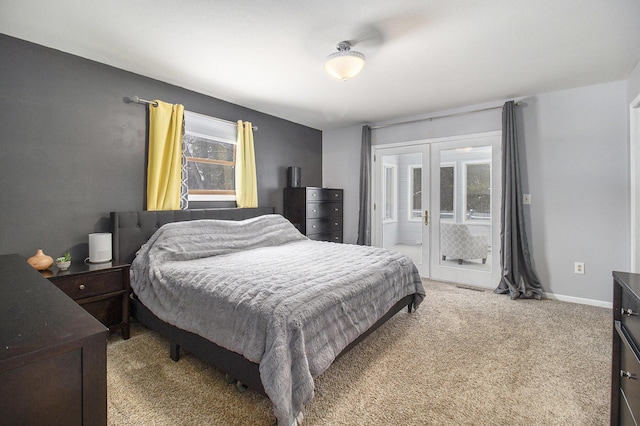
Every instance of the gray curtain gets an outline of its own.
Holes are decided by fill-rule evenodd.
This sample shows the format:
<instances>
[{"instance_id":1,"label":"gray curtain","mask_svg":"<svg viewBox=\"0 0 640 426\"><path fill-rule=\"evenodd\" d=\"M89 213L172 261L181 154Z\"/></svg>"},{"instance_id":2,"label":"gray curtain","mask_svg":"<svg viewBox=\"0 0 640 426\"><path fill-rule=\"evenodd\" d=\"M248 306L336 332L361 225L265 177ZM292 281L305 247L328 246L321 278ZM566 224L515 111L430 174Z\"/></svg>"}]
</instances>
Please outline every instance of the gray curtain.
<instances>
[{"instance_id":1,"label":"gray curtain","mask_svg":"<svg viewBox=\"0 0 640 426\"><path fill-rule=\"evenodd\" d=\"M502 176L501 225L500 233L501 245L500 252L501 280L495 292L501 294L509 293L511 299L524 298L530 298L541 299L542 295L541 285L532 265L525 228L523 211L517 136L516 128L515 105L513 101L507 101L503 108L502 151Z\"/></svg>"},{"instance_id":2,"label":"gray curtain","mask_svg":"<svg viewBox=\"0 0 640 426\"><path fill-rule=\"evenodd\" d=\"M371 165L371 128L366 124L362 129L361 155L360 172L359 207L359 219L357 244L362 245L371 245L371 223L370 200L370 187Z\"/></svg>"}]
</instances>

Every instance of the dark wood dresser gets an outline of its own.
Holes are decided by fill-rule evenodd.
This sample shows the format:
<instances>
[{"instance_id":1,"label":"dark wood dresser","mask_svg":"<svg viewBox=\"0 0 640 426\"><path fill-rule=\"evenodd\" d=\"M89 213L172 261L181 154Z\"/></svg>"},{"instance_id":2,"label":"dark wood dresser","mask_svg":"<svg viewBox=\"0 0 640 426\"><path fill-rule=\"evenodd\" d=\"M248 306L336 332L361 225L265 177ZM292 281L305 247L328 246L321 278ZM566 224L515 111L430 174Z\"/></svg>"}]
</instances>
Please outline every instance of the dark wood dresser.
<instances>
[{"instance_id":1,"label":"dark wood dresser","mask_svg":"<svg viewBox=\"0 0 640 426\"><path fill-rule=\"evenodd\" d=\"M25 259L17 255L1 255L0 263L0 423L10 425L105 425L107 420L106 346L108 329L29 265Z\"/></svg>"},{"instance_id":2,"label":"dark wood dresser","mask_svg":"<svg viewBox=\"0 0 640 426\"><path fill-rule=\"evenodd\" d=\"M313 240L339 242L343 242L343 190L312 187L301 187L297 188L287 187L284 191L284 216L304 234Z\"/></svg>"},{"instance_id":3,"label":"dark wood dresser","mask_svg":"<svg viewBox=\"0 0 640 426\"><path fill-rule=\"evenodd\" d=\"M613 324L612 357L611 419L611 425L636 425L640 420L640 288L640 274L613 272Z\"/></svg>"},{"instance_id":4,"label":"dark wood dresser","mask_svg":"<svg viewBox=\"0 0 640 426\"><path fill-rule=\"evenodd\" d=\"M48 279L91 314L109 328L111 332L120 331L123 339L128 339L130 334L130 279L129 275L130 265L125 263L119 264L110 262L99 264L86 264L82 262L74 262L68 270L60 271L55 266L51 266L52 274Z\"/></svg>"}]
</instances>

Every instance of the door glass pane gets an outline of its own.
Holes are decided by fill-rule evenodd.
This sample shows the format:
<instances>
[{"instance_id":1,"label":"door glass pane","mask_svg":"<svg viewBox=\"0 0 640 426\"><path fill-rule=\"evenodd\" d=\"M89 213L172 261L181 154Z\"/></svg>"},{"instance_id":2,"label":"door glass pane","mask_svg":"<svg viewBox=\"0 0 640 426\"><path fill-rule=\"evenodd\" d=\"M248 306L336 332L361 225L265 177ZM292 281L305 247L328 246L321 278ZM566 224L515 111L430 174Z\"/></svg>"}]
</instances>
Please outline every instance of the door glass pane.
<instances>
[{"instance_id":1,"label":"door glass pane","mask_svg":"<svg viewBox=\"0 0 640 426\"><path fill-rule=\"evenodd\" d=\"M490 220L490 163L472 163L466 165L466 208L465 215L468 220Z\"/></svg>"},{"instance_id":2,"label":"door glass pane","mask_svg":"<svg viewBox=\"0 0 640 426\"><path fill-rule=\"evenodd\" d=\"M422 262L422 153L412 153L410 154L398 154L382 156L382 184L383 208L381 212L383 219L382 239L383 247L407 255L420 267Z\"/></svg>"},{"instance_id":3,"label":"door glass pane","mask_svg":"<svg viewBox=\"0 0 640 426\"><path fill-rule=\"evenodd\" d=\"M410 182L410 200L409 200L411 204L409 214L409 220L420 220L422 216L422 168L417 166L410 166L409 170Z\"/></svg>"},{"instance_id":4,"label":"door glass pane","mask_svg":"<svg viewBox=\"0 0 640 426\"><path fill-rule=\"evenodd\" d=\"M444 266L485 271L491 271L491 226L491 170L492 146L461 148L441 151L440 160L440 264Z\"/></svg>"},{"instance_id":5,"label":"door glass pane","mask_svg":"<svg viewBox=\"0 0 640 426\"><path fill-rule=\"evenodd\" d=\"M454 216L455 185L455 164L441 164L440 169L440 220L453 220Z\"/></svg>"},{"instance_id":6,"label":"door glass pane","mask_svg":"<svg viewBox=\"0 0 640 426\"><path fill-rule=\"evenodd\" d=\"M397 186L396 177L396 164L384 164L383 185L384 190L383 194L384 214L383 218L384 222L388 222L395 221L396 215L396 196L397 191L396 186Z\"/></svg>"}]
</instances>

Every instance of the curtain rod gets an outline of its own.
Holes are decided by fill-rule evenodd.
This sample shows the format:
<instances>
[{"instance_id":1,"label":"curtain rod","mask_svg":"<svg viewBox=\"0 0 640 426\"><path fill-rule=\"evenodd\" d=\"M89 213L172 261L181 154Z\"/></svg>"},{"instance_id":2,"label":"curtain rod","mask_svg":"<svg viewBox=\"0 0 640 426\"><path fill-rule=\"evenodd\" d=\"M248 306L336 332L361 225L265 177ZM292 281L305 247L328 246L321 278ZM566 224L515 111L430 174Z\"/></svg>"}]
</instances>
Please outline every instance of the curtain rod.
<instances>
[{"instance_id":1,"label":"curtain rod","mask_svg":"<svg viewBox=\"0 0 640 426\"><path fill-rule=\"evenodd\" d=\"M504 106L495 106L497 107L492 107L481 109L466 111L444 115L425 118L412 120L393 123L386 124L375 126L370 127L371 130L373 130L401 125L415 123L425 121L431 121L435 119L445 118L464 115L472 114L472 113L488 111L498 109L502 109ZM517 106L521 106L521 101L514 104Z\"/></svg>"},{"instance_id":2,"label":"curtain rod","mask_svg":"<svg viewBox=\"0 0 640 426\"><path fill-rule=\"evenodd\" d=\"M125 103L132 103L145 104L152 105L157 107L158 106L157 102L148 100L142 99L137 96L133 96L133 98L126 97L122 98ZM209 118L230 124L236 125L238 124L231 121L221 119L214 117L209 117ZM254 125L252 128L254 131L258 131L258 127Z\"/></svg>"}]
</instances>

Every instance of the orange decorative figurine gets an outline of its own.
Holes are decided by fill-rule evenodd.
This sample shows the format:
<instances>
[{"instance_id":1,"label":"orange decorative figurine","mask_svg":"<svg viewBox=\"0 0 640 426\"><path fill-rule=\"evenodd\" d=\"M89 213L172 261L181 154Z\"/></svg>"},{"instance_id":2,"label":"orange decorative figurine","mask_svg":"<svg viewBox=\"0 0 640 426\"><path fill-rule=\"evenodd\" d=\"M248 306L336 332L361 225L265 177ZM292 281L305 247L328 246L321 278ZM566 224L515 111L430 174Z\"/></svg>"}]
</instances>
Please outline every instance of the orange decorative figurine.
<instances>
[{"instance_id":1,"label":"orange decorative figurine","mask_svg":"<svg viewBox=\"0 0 640 426\"><path fill-rule=\"evenodd\" d=\"M50 267L53 263L53 258L43 253L42 249L38 249L35 255L29 258L27 261L31 266L40 271L45 270Z\"/></svg>"}]
</instances>

